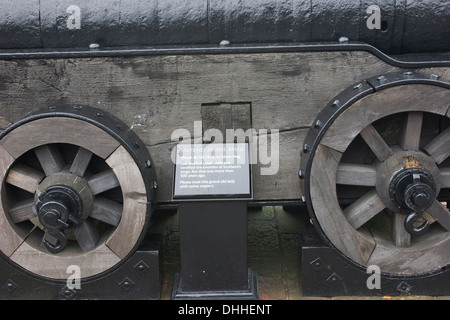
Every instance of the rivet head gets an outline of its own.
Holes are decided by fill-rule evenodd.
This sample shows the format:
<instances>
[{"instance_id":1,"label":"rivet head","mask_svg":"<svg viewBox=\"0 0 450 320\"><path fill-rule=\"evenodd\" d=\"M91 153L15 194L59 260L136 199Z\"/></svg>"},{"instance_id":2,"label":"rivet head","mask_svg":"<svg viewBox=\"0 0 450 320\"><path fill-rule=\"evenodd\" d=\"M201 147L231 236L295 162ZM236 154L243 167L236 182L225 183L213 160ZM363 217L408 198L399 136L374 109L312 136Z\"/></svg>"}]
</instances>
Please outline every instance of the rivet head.
<instances>
[{"instance_id":1,"label":"rivet head","mask_svg":"<svg viewBox=\"0 0 450 320\"><path fill-rule=\"evenodd\" d=\"M226 40L223 40L218 44L222 47L226 47L230 45L230 41Z\"/></svg>"},{"instance_id":2,"label":"rivet head","mask_svg":"<svg viewBox=\"0 0 450 320\"><path fill-rule=\"evenodd\" d=\"M352 88L355 90L360 90L362 88L362 84L360 83L356 85Z\"/></svg>"},{"instance_id":3,"label":"rivet head","mask_svg":"<svg viewBox=\"0 0 450 320\"><path fill-rule=\"evenodd\" d=\"M314 124L314 128L317 129L321 127L322 126L322 122L319 120L317 120Z\"/></svg>"},{"instance_id":4,"label":"rivet head","mask_svg":"<svg viewBox=\"0 0 450 320\"><path fill-rule=\"evenodd\" d=\"M307 153L309 151L310 147L308 144L304 144L303 151L305 153Z\"/></svg>"},{"instance_id":5,"label":"rivet head","mask_svg":"<svg viewBox=\"0 0 450 320\"><path fill-rule=\"evenodd\" d=\"M343 36L339 38L338 41L340 44L345 44L349 42L349 39L347 37Z\"/></svg>"},{"instance_id":6,"label":"rivet head","mask_svg":"<svg viewBox=\"0 0 450 320\"><path fill-rule=\"evenodd\" d=\"M331 106L334 107L339 107L340 105L340 101L339 100L335 100L335 102L334 100Z\"/></svg>"},{"instance_id":7,"label":"rivet head","mask_svg":"<svg viewBox=\"0 0 450 320\"><path fill-rule=\"evenodd\" d=\"M96 50L100 48L100 45L97 43L92 43L89 45L89 49L92 50Z\"/></svg>"},{"instance_id":8,"label":"rivet head","mask_svg":"<svg viewBox=\"0 0 450 320\"><path fill-rule=\"evenodd\" d=\"M439 79L439 75L433 74L431 74L430 77L430 79L434 80L438 80Z\"/></svg>"}]
</instances>

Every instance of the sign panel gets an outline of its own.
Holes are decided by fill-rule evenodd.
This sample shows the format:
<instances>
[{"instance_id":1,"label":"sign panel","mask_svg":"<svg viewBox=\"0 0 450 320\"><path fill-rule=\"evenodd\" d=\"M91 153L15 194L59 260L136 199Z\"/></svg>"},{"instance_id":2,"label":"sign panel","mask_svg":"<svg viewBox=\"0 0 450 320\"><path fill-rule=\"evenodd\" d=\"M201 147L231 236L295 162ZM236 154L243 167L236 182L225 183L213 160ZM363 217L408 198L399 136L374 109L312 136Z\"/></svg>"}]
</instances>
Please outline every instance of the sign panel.
<instances>
[{"instance_id":1,"label":"sign panel","mask_svg":"<svg viewBox=\"0 0 450 320\"><path fill-rule=\"evenodd\" d=\"M226 198L252 198L251 173L251 168L249 156L249 143L235 143L213 144L178 144L176 148L173 194L173 199L203 199Z\"/></svg>"}]
</instances>

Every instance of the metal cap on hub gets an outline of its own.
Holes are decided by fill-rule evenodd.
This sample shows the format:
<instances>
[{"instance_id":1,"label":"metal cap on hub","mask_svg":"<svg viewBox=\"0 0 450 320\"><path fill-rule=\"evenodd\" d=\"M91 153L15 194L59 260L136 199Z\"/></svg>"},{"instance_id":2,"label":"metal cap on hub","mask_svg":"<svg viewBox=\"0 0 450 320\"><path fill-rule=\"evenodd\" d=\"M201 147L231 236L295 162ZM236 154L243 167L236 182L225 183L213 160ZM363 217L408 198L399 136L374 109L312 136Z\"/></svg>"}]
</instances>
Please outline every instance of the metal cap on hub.
<instances>
[{"instance_id":1,"label":"metal cap on hub","mask_svg":"<svg viewBox=\"0 0 450 320\"><path fill-rule=\"evenodd\" d=\"M416 169L405 169L396 174L391 181L389 188L389 193L391 197L391 201L397 206L399 213L409 214L411 211L418 212L423 212L429 207L430 207L436 197L436 184L432 175L424 169Z\"/></svg>"},{"instance_id":2,"label":"metal cap on hub","mask_svg":"<svg viewBox=\"0 0 450 320\"><path fill-rule=\"evenodd\" d=\"M42 192L35 202L36 209L39 220L46 232L46 236L43 241L43 243L47 250L53 253L57 253L63 251L67 243L67 238L64 232L64 230L77 225L82 215L82 201L78 193L69 187L64 185L55 185L49 187Z\"/></svg>"}]
</instances>

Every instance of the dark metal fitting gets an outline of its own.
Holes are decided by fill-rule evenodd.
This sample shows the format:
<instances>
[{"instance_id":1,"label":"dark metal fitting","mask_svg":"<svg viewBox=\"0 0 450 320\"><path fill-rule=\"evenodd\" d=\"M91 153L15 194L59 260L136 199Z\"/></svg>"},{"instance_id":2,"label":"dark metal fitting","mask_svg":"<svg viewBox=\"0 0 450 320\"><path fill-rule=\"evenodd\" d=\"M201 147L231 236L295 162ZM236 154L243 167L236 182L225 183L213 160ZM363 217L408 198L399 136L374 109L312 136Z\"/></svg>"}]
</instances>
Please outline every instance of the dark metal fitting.
<instances>
[{"instance_id":1,"label":"dark metal fitting","mask_svg":"<svg viewBox=\"0 0 450 320\"><path fill-rule=\"evenodd\" d=\"M404 224L406 231L412 235L420 235L425 233L429 228L431 224L429 221L422 218L422 215L416 212L411 212L406 218ZM416 226L417 222L422 223L418 226Z\"/></svg>"},{"instance_id":2,"label":"dark metal fitting","mask_svg":"<svg viewBox=\"0 0 450 320\"><path fill-rule=\"evenodd\" d=\"M436 197L436 185L433 177L428 171L421 169L416 168L412 169L401 170L392 180L389 187L389 192L392 202L399 208L399 213L408 214L412 211L421 213L427 209L433 202Z\"/></svg>"}]
</instances>

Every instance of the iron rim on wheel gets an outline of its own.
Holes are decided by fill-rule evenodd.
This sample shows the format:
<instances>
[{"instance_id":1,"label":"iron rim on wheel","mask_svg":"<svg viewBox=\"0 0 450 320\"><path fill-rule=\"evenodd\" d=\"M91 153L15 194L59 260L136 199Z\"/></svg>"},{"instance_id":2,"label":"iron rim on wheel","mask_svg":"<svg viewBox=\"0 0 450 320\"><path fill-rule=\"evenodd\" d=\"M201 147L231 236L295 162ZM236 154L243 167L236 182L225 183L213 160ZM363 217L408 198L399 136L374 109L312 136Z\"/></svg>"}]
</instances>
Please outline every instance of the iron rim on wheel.
<instances>
[{"instance_id":1,"label":"iron rim on wheel","mask_svg":"<svg viewBox=\"0 0 450 320\"><path fill-rule=\"evenodd\" d=\"M33 275L53 280L67 279L67 267L73 265L80 267L82 279L95 277L111 271L125 261L136 250L146 233L152 213L151 202L155 197L156 177L147 148L126 125L108 113L95 108L83 106L59 106L36 112L7 128L0 136L0 174L1 178L0 225L3 239L0 243L0 250L7 261Z\"/></svg>"},{"instance_id":2,"label":"iron rim on wheel","mask_svg":"<svg viewBox=\"0 0 450 320\"><path fill-rule=\"evenodd\" d=\"M409 72L387 74L369 79L346 90L332 100L326 108L321 111L307 135L302 153L300 175L302 179L306 202L314 225L324 239L352 264L364 269L371 265L379 266L382 274L393 276L416 276L439 272L450 264L450 213L444 204L448 199L450 164L450 122L449 118L450 84L438 80L437 75L427 76Z\"/></svg>"}]
</instances>

